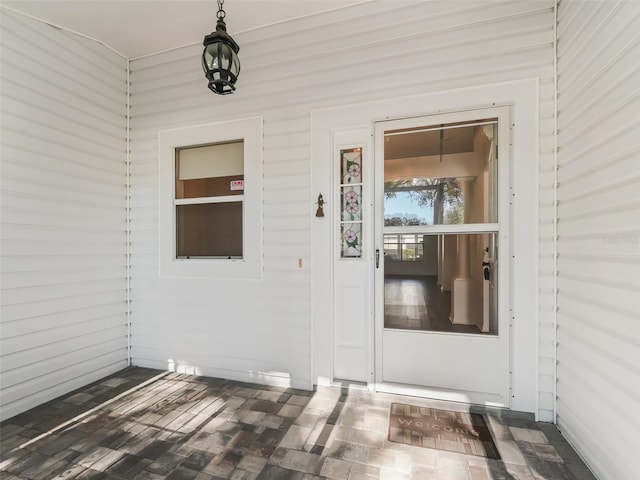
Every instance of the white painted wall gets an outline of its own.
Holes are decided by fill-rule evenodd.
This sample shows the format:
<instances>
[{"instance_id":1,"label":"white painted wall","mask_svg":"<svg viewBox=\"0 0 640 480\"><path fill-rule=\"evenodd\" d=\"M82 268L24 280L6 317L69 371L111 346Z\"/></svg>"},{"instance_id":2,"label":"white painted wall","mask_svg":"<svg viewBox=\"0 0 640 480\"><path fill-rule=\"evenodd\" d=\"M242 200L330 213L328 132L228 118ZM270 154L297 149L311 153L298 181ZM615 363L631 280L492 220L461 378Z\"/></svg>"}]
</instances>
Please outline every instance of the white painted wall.
<instances>
[{"instance_id":1,"label":"white painted wall","mask_svg":"<svg viewBox=\"0 0 640 480\"><path fill-rule=\"evenodd\" d=\"M127 365L126 170L126 61L101 45L2 9L0 16L1 123L1 257L0 392L1 418L5 419L121 369Z\"/></svg>"},{"instance_id":2,"label":"white painted wall","mask_svg":"<svg viewBox=\"0 0 640 480\"><path fill-rule=\"evenodd\" d=\"M562 0L558 12L558 148L558 346L557 421L560 429L600 479L630 480L640 478L640 465L638 461L638 433L640 429L640 207L640 38L640 3L634 1L614 2L583 2Z\"/></svg>"},{"instance_id":3,"label":"white painted wall","mask_svg":"<svg viewBox=\"0 0 640 480\"><path fill-rule=\"evenodd\" d=\"M427 2L410 5L379 1L234 35L241 47L242 70L236 94L225 97L214 96L207 90L200 66L200 44L132 61L132 106L133 358L136 365L166 368L169 362L183 370L242 379L307 386L312 384L311 362L332 354L329 344L312 342L310 316L312 294L309 271L316 193L310 187L310 113L313 109L525 78L540 78L540 280L540 307L538 313L540 337L539 418L553 419L554 329L554 204L554 134L553 1L531 2ZM264 115L264 277L260 281L175 280L158 278L157 185L157 131L166 129L257 115Z\"/></svg>"}]
</instances>

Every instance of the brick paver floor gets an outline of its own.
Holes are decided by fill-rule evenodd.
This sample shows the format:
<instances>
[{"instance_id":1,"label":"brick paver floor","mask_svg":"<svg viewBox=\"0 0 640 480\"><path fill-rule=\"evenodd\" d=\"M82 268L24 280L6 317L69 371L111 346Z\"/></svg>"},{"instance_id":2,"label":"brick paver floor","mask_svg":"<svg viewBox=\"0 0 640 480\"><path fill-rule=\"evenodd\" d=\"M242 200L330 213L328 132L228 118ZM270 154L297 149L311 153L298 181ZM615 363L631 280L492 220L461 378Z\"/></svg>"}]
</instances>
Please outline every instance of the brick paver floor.
<instances>
[{"instance_id":1,"label":"brick paver floor","mask_svg":"<svg viewBox=\"0 0 640 480\"><path fill-rule=\"evenodd\" d=\"M321 387L314 392L272 387L131 367L116 374L3 422L0 426L1 443L0 478L38 480L60 479L95 480L309 480L322 479L345 480L409 479L414 480L506 480L535 479L594 480L593 476L553 424L535 423L529 415L497 410L472 410L484 414L502 458L498 460L388 442L387 434L390 403L395 402L453 410L469 409L467 405L370 392L359 386Z\"/></svg>"}]
</instances>

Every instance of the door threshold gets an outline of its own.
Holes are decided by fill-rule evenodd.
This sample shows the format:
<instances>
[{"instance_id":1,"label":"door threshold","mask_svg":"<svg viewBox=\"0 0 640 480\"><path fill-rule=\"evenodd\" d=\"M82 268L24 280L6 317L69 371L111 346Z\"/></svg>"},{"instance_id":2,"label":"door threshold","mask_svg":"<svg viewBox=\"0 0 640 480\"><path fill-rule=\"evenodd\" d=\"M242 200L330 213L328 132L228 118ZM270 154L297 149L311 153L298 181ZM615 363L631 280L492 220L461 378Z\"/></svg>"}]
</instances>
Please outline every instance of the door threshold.
<instances>
[{"instance_id":1,"label":"door threshold","mask_svg":"<svg viewBox=\"0 0 640 480\"><path fill-rule=\"evenodd\" d=\"M500 395L481 392L467 392L442 388L393 383L389 382L373 383L373 390L377 392L416 397L451 403L457 403L467 405L477 405L485 408L510 409L509 405L504 403Z\"/></svg>"}]
</instances>

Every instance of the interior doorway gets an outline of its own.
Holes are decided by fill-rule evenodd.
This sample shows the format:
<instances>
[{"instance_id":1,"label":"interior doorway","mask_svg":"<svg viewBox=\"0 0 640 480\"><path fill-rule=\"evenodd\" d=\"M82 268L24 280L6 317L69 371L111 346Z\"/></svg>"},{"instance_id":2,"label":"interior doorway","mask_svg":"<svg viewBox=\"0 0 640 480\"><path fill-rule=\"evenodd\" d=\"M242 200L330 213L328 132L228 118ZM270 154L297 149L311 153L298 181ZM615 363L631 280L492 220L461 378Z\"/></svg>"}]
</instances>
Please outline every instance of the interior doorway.
<instances>
[{"instance_id":1,"label":"interior doorway","mask_svg":"<svg viewBox=\"0 0 640 480\"><path fill-rule=\"evenodd\" d=\"M384 389L394 390L400 385L429 389L431 397L439 389L447 399L453 391L464 401L509 406L509 334L508 321L509 295L507 277L509 203L508 198L509 161L507 145L500 149L499 136L508 125L508 107L487 110L378 122L375 129L376 154L376 247L381 260L376 263L376 382Z\"/></svg>"}]
</instances>

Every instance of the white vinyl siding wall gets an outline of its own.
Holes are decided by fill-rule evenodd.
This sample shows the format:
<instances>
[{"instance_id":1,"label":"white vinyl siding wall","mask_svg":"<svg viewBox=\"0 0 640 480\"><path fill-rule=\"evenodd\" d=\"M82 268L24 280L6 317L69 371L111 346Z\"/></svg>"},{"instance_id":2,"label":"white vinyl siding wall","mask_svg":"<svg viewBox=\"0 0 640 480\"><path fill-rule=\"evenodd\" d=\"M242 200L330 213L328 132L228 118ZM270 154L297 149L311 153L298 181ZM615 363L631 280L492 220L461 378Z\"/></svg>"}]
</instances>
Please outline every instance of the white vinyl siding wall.
<instances>
[{"instance_id":1,"label":"white vinyl siding wall","mask_svg":"<svg viewBox=\"0 0 640 480\"><path fill-rule=\"evenodd\" d=\"M240 57L242 68L236 94L220 97L209 92L200 65L201 45L195 45L131 61L132 110L132 348L134 364L162 368L172 365L184 371L305 386L311 385L310 274L310 229L318 193L310 191L310 113L313 109L525 78L540 78L540 304L539 319L540 385L539 410L541 420L553 420L554 364L554 60L554 2L420 2L416 4L373 2L235 35L231 18L227 28L241 46ZM158 278L158 216L157 134L159 130L246 117L264 115L264 275L261 281L182 280Z\"/></svg>"},{"instance_id":2,"label":"white vinyl siding wall","mask_svg":"<svg viewBox=\"0 0 640 480\"><path fill-rule=\"evenodd\" d=\"M558 72L559 76L558 169L558 349L557 422L562 431L600 479L630 480L640 478L637 435L640 430L640 208L640 37L640 2L583 2L562 0L558 12Z\"/></svg>"},{"instance_id":3,"label":"white vinyl siding wall","mask_svg":"<svg viewBox=\"0 0 640 480\"><path fill-rule=\"evenodd\" d=\"M126 117L127 61L99 44L3 9L1 16L1 170L1 297L0 354L2 419L7 418L121 369L127 366L126 171Z\"/></svg>"}]
</instances>

